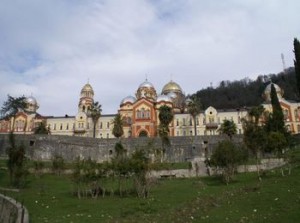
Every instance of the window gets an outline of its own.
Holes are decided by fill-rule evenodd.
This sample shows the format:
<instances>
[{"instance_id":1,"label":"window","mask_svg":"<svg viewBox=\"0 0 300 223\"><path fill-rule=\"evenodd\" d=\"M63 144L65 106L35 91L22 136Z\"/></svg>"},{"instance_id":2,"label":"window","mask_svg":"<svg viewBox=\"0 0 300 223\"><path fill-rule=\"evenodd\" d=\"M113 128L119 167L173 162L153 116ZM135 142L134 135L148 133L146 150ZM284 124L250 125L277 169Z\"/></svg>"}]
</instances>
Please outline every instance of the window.
<instances>
[{"instance_id":1,"label":"window","mask_svg":"<svg viewBox=\"0 0 300 223\"><path fill-rule=\"evenodd\" d=\"M192 118L190 118L189 123L191 127L193 125L192 120Z\"/></svg>"},{"instance_id":2,"label":"window","mask_svg":"<svg viewBox=\"0 0 300 223\"><path fill-rule=\"evenodd\" d=\"M109 138L109 133L107 133L107 138Z\"/></svg>"},{"instance_id":3,"label":"window","mask_svg":"<svg viewBox=\"0 0 300 223\"><path fill-rule=\"evenodd\" d=\"M190 133L191 137L193 135L193 131L191 129Z\"/></svg>"},{"instance_id":4,"label":"window","mask_svg":"<svg viewBox=\"0 0 300 223\"><path fill-rule=\"evenodd\" d=\"M100 123L100 127L99 125L100 129L102 129L102 125L103 125L101 121Z\"/></svg>"},{"instance_id":5,"label":"window","mask_svg":"<svg viewBox=\"0 0 300 223\"><path fill-rule=\"evenodd\" d=\"M296 121L299 121L299 116L298 109L295 109L294 112L294 116L295 114Z\"/></svg>"},{"instance_id":6,"label":"window","mask_svg":"<svg viewBox=\"0 0 300 223\"><path fill-rule=\"evenodd\" d=\"M299 134L300 132L300 125L297 125L297 130Z\"/></svg>"},{"instance_id":7,"label":"window","mask_svg":"<svg viewBox=\"0 0 300 223\"><path fill-rule=\"evenodd\" d=\"M56 124L54 124L54 126L53 130L56 130Z\"/></svg>"},{"instance_id":8,"label":"window","mask_svg":"<svg viewBox=\"0 0 300 223\"><path fill-rule=\"evenodd\" d=\"M110 126L110 123L108 121L107 123L107 128L111 127Z\"/></svg>"},{"instance_id":9,"label":"window","mask_svg":"<svg viewBox=\"0 0 300 223\"><path fill-rule=\"evenodd\" d=\"M187 125L186 124L186 120L187 119L183 118L183 126Z\"/></svg>"},{"instance_id":10,"label":"window","mask_svg":"<svg viewBox=\"0 0 300 223\"><path fill-rule=\"evenodd\" d=\"M196 125L199 126L199 120L200 119L196 118Z\"/></svg>"},{"instance_id":11,"label":"window","mask_svg":"<svg viewBox=\"0 0 300 223\"><path fill-rule=\"evenodd\" d=\"M176 126L179 126L179 121L180 120L176 119Z\"/></svg>"},{"instance_id":12,"label":"window","mask_svg":"<svg viewBox=\"0 0 300 223\"><path fill-rule=\"evenodd\" d=\"M283 112L284 114L284 119L287 120L289 119L289 111L286 109L285 108Z\"/></svg>"},{"instance_id":13,"label":"window","mask_svg":"<svg viewBox=\"0 0 300 223\"><path fill-rule=\"evenodd\" d=\"M136 118L141 119L150 119L150 110L148 109L149 110L145 110L143 107L141 110L137 110L136 114Z\"/></svg>"},{"instance_id":14,"label":"window","mask_svg":"<svg viewBox=\"0 0 300 223\"><path fill-rule=\"evenodd\" d=\"M67 131L69 128L69 124L67 122L66 129Z\"/></svg>"},{"instance_id":15,"label":"window","mask_svg":"<svg viewBox=\"0 0 300 223\"><path fill-rule=\"evenodd\" d=\"M178 137L179 135L179 131L178 130L176 134L177 134Z\"/></svg>"},{"instance_id":16,"label":"window","mask_svg":"<svg viewBox=\"0 0 300 223\"><path fill-rule=\"evenodd\" d=\"M61 123L60 125L60 130L64 129L63 128L63 125Z\"/></svg>"}]
</instances>

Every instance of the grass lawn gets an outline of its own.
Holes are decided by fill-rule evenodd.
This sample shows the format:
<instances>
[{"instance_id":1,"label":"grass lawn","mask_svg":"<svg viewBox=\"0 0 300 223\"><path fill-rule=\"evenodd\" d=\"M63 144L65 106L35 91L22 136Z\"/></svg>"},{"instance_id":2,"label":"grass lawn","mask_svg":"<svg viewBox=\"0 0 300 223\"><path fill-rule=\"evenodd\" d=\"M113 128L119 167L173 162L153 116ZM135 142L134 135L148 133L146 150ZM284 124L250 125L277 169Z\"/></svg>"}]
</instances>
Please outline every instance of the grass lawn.
<instances>
[{"instance_id":1,"label":"grass lawn","mask_svg":"<svg viewBox=\"0 0 300 223\"><path fill-rule=\"evenodd\" d=\"M232 183L227 186L220 182L217 177L194 178L188 179L168 179L160 180L153 186L148 199L141 199L134 197L120 198L116 195L103 197L96 199L78 199L72 195L73 185L68 176L45 175L41 178L30 175L28 186L20 192L2 192L23 202L29 211L31 223L50 222L146 222L209 222L213 223L234 222L248 223L269 222L275 223L290 222L300 222L300 167L294 168L291 175L282 177L279 170L269 171L260 183L254 173L241 174L237 175ZM0 169L0 187L8 187L8 177L5 169Z\"/></svg>"}]
</instances>

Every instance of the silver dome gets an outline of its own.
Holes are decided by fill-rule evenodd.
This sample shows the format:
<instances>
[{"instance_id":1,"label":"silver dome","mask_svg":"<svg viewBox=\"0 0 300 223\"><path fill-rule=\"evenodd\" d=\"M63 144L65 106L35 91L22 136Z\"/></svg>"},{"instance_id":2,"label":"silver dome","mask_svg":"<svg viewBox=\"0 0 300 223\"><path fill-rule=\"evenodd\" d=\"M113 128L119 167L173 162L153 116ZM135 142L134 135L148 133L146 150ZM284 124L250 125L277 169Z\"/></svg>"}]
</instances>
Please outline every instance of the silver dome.
<instances>
[{"instance_id":1,"label":"silver dome","mask_svg":"<svg viewBox=\"0 0 300 223\"><path fill-rule=\"evenodd\" d=\"M27 104L36 105L37 105L37 101L33 96L29 96L31 97L28 97L25 99Z\"/></svg>"},{"instance_id":2,"label":"silver dome","mask_svg":"<svg viewBox=\"0 0 300 223\"><path fill-rule=\"evenodd\" d=\"M144 88L142 87L150 88L154 88L154 85L151 83L146 79L144 82L139 85L139 88Z\"/></svg>"},{"instance_id":3,"label":"silver dome","mask_svg":"<svg viewBox=\"0 0 300 223\"><path fill-rule=\"evenodd\" d=\"M167 95L160 95L158 96L156 101L159 102L165 101L166 102L172 102L171 98Z\"/></svg>"},{"instance_id":4,"label":"silver dome","mask_svg":"<svg viewBox=\"0 0 300 223\"><path fill-rule=\"evenodd\" d=\"M136 98L132 96L128 96L126 97L122 100L120 104L122 105L123 104L128 103L132 103L133 104L136 100Z\"/></svg>"},{"instance_id":5,"label":"silver dome","mask_svg":"<svg viewBox=\"0 0 300 223\"><path fill-rule=\"evenodd\" d=\"M177 97L177 94L175 92L171 92L167 94L169 97L173 99Z\"/></svg>"}]
</instances>

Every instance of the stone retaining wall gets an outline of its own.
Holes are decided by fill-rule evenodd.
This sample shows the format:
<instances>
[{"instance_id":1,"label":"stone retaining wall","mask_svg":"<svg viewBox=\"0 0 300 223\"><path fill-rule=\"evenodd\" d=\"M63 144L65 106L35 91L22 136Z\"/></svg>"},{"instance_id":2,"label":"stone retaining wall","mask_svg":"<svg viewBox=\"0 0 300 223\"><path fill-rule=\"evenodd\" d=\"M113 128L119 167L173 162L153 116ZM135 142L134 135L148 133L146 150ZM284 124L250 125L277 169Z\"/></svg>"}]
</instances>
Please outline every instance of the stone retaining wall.
<instances>
[{"instance_id":1,"label":"stone retaining wall","mask_svg":"<svg viewBox=\"0 0 300 223\"><path fill-rule=\"evenodd\" d=\"M115 155L114 147L118 139L98 139L82 137L68 136L38 135L15 135L17 143L22 142L26 148L26 154L29 158L41 160L51 160L54 155L61 155L65 160L72 161L77 157L86 158L91 158L99 162L108 161ZM187 136L185 137L170 137L171 146L166 149L164 160L171 162L180 162L189 161L197 157L204 157L205 153L210 155L215 145L220 141L225 139L225 136L197 136L196 138L193 136ZM153 138L143 137L141 138L127 138L122 139L122 143L129 154L138 149L146 149L154 153L155 150L161 150L161 141L159 137ZM0 134L0 156L6 156L6 149L9 145L7 134ZM237 142L242 142L242 135L238 135L233 139Z\"/></svg>"},{"instance_id":2,"label":"stone retaining wall","mask_svg":"<svg viewBox=\"0 0 300 223\"><path fill-rule=\"evenodd\" d=\"M212 169L208 170L204 162L204 159L200 158L198 159L194 159L192 162L192 169L187 169L167 170L155 171L151 171L149 175L150 177L163 178L181 178L179 177L185 178L203 176L208 176L208 171L211 175L215 174L219 174L221 173L217 170ZM285 163L283 159L263 159L259 165L259 169L262 170L270 170L279 167L283 166ZM258 171L256 165L241 165L236 168L238 173L250 172L254 172Z\"/></svg>"},{"instance_id":3,"label":"stone retaining wall","mask_svg":"<svg viewBox=\"0 0 300 223\"><path fill-rule=\"evenodd\" d=\"M0 222L3 223L29 223L29 215L27 210L24 206L17 202L13 199L2 194L0 194Z\"/></svg>"}]
</instances>

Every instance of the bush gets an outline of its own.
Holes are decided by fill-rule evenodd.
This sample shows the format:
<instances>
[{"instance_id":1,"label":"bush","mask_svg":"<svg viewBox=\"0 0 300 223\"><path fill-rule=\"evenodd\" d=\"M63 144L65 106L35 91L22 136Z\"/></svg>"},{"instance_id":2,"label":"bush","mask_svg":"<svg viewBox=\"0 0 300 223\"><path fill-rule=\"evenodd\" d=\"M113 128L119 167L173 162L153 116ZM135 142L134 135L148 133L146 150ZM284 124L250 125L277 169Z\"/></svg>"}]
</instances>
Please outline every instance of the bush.
<instances>
[{"instance_id":1,"label":"bush","mask_svg":"<svg viewBox=\"0 0 300 223\"><path fill-rule=\"evenodd\" d=\"M235 170L238 164L240 164L247 159L247 157L244 149L242 148L238 148L232 141L224 140L226 141L219 142L211 157L210 164L221 169L224 182L227 184L230 182L235 172Z\"/></svg>"}]
</instances>

